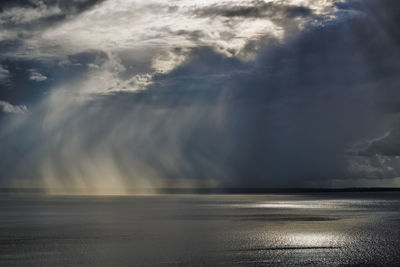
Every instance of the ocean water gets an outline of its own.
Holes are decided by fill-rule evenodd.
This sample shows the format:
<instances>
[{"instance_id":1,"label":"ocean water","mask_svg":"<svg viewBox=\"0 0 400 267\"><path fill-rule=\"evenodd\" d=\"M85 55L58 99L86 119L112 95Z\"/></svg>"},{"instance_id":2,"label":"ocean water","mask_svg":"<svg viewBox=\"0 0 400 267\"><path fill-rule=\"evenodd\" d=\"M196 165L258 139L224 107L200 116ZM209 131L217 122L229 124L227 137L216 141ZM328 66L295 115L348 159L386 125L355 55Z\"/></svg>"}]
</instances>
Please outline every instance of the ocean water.
<instances>
[{"instance_id":1,"label":"ocean water","mask_svg":"<svg viewBox=\"0 0 400 267\"><path fill-rule=\"evenodd\" d=\"M400 266L400 193L376 193L345 193L265 195L168 195L146 196L101 197L26 195L0 194L0 266L266 266L357 266L361 265L382 266Z\"/></svg>"}]
</instances>

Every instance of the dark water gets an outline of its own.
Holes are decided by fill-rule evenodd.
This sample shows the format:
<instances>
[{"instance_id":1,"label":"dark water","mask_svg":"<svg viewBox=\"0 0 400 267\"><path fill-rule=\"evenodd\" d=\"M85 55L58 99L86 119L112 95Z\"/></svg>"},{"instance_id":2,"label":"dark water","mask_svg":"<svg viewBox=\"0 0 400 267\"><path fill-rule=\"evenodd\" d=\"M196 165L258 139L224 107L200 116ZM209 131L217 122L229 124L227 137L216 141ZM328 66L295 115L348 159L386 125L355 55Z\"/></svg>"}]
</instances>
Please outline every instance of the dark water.
<instances>
[{"instance_id":1,"label":"dark water","mask_svg":"<svg viewBox=\"0 0 400 267\"><path fill-rule=\"evenodd\" d=\"M295 266L328 266L365 265L400 266L400 193L327 193L323 194L295 195L180 195L115 197L78 197L10 195L6 194L0 195L0 266L200 266L262 266L266 265Z\"/></svg>"}]
</instances>

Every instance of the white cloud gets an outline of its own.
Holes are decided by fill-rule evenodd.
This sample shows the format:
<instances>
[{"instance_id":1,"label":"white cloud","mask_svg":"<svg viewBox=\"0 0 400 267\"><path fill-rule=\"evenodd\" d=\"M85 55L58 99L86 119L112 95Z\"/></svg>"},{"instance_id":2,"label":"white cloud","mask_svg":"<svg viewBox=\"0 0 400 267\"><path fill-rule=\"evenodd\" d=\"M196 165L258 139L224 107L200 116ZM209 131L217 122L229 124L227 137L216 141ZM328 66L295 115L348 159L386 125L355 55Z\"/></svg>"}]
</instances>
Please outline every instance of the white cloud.
<instances>
[{"instance_id":1,"label":"white cloud","mask_svg":"<svg viewBox=\"0 0 400 267\"><path fill-rule=\"evenodd\" d=\"M29 79L34 81L39 82L47 80L47 77L44 75L40 73L36 70L34 69L30 69L29 72L30 72L30 76Z\"/></svg>"},{"instance_id":2,"label":"white cloud","mask_svg":"<svg viewBox=\"0 0 400 267\"><path fill-rule=\"evenodd\" d=\"M108 60L101 64L88 64L89 70L84 79L73 81L71 81L60 89L70 92L73 91L73 93L84 97L84 95L100 94L103 95L118 92L132 92L145 89L148 85L152 84L152 80L154 73L143 73L135 74L127 79L121 79L119 75L127 69L121 63L119 58L112 54L108 54Z\"/></svg>"},{"instance_id":3,"label":"white cloud","mask_svg":"<svg viewBox=\"0 0 400 267\"><path fill-rule=\"evenodd\" d=\"M27 112L27 107L24 105L13 105L7 102L3 101L0 100L0 110L1 110L6 113L10 113L21 114Z\"/></svg>"},{"instance_id":4,"label":"white cloud","mask_svg":"<svg viewBox=\"0 0 400 267\"><path fill-rule=\"evenodd\" d=\"M25 39L25 46L5 56L41 59L64 59L69 55L95 49L110 53L128 49L138 51L153 50L153 66L157 72L168 72L183 62L187 53L175 53L175 48L179 48L183 51L190 51L191 47L206 46L211 47L215 50L228 56L241 56L241 52L249 41L256 41L265 35L278 40L283 40L286 33L294 28L302 28L304 24L314 19L310 17L287 17L278 22L275 17L235 17L213 16L197 16L196 11L208 8L222 8L253 7L259 5L261 1L245 0L234 0L228 1L208 0L200 1L178 0L169 1L159 0L108 0L83 13L76 17L69 19L50 28L39 30L29 38ZM263 2L284 6L304 6L322 17L327 16L335 10L333 3L339 1L331 0L281 0ZM27 22L53 14L58 14L58 8L49 9L43 5L33 11L26 8L11 9L4 12L0 20L11 19L17 22Z\"/></svg>"},{"instance_id":5,"label":"white cloud","mask_svg":"<svg viewBox=\"0 0 400 267\"><path fill-rule=\"evenodd\" d=\"M268 33L277 38L282 38L283 29L266 18L260 19L234 19L197 17L192 14L194 10L218 3L220 1L172 1L168 2L153 0L148 1L120 0L118 1L107 1L73 20L57 27L47 30L42 36L43 40L52 41L56 40L74 50L99 48L105 50L151 47L161 48L182 47L194 47L199 42L203 45L212 46L222 51L233 50L241 50L249 39L256 38L260 35ZM179 34L183 31L189 34L197 31L203 33L195 42L187 34ZM243 4L250 1L230 1L231 5ZM231 34L229 40L226 40L227 32Z\"/></svg>"},{"instance_id":6,"label":"white cloud","mask_svg":"<svg viewBox=\"0 0 400 267\"><path fill-rule=\"evenodd\" d=\"M176 34L185 32L189 34L197 31L202 33L195 41L226 51L230 49L240 50L248 40L257 38L261 35L269 34L277 38L282 38L285 30L267 17L259 18L251 18L201 17L193 15L196 10L209 7L221 6L225 8L241 6L253 6L259 3L249 0L234 0L227 2L222 2L217 0L197 1L176 0L172 1L151 0L147 1L133 0L114 0L107 1L73 20L48 30L43 34L43 38L51 41L58 40L58 42L75 49L90 48L109 50L124 48L143 47L190 47L195 45L193 39L184 34ZM313 1L309 0L285 0L277 3L281 5L301 5L311 9L316 13L329 14L334 10L333 3L338 1L330 0ZM292 23L301 24L299 18Z\"/></svg>"},{"instance_id":7,"label":"white cloud","mask_svg":"<svg viewBox=\"0 0 400 267\"><path fill-rule=\"evenodd\" d=\"M0 84L3 83L7 83L9 79L9 71L6 69L1 65L0 66Z\"/></svg>"},{"instance_id":8,"label":"white cloud","mask_svg":"<svg viewBox=\"0 0 400 267\"><path fill-rule=\"evenodd\" d=\"M207 46L227 56L239 57L243 60L251 60L256 53L246 52L246 46L250 41L257 42L266 36L270 39L283 41L287 33L295 29L302 29L305 24L314 20L315 16L284 17L277 21L277 14L268 14L263 17L198 16L196 12L209 8L218 8L229 9L241 7L254 7L263 3L281 6L303 6L322 18L328 18L335 9L333 3L339 0L285 0L275 1L233 0L229 1L207 0L200 1L180 0L165 1L161 0L107 0L82 13L78 16L72 17L51 27L39 28L29 33L24 32L24 44L9 52L4 52L3 57L32 58L36 60L56 60L68 64L68 56L74 54L92 50L100 50L112 56L109 63L103 66L88 65L90 70L86 80L82 86L82 92L101 93L116 91L134 91L144 89L152 82L152 75L159 73L167 73L174 69L185 61L192 47ZM0 22L27 23L60 13L59 7L48 7L40 3L38 8L14 8L5 10L0 17ZM132 51L132 53L141 53L147 56L150 70L144 73L131 73L131 77L120 78L126 67L117 57L120 51ZM36 81L44 81L47 77L35 71L31 73L30 79ZM0 40L12 36L13 32L0 34ZM129 62L133 65L142 64L139 62Z\"/></svg>"}]
</instances>

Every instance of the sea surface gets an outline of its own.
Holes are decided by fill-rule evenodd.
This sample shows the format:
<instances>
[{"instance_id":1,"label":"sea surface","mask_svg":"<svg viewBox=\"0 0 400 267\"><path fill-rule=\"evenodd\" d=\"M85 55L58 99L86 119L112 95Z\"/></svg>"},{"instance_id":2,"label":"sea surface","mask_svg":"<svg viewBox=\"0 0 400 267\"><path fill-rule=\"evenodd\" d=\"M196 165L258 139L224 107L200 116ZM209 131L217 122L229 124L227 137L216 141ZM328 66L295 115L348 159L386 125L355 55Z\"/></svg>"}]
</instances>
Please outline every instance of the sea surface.
<instances>
[{"instance_id":1,"label":"sea surface","mask_svg":"<svg viewBox=\"0 0 400 267\"><path fill-rule=\"evenodd\" d=\"M267 266L400 266L400 193L382 192L366 193L354 193L242 195L174 195L103 197L61 196L0 194L0 266Z\"/></svg>"}]
</instances>

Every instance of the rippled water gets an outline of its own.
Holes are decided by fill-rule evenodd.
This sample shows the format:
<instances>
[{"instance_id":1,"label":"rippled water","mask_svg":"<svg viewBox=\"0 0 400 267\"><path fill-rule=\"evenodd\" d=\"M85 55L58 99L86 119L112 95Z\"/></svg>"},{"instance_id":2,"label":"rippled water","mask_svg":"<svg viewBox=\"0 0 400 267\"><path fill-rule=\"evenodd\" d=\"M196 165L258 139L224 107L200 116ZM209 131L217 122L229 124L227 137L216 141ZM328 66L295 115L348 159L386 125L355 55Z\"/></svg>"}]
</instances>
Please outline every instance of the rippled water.
<instances>
[{"instance_id":1,"label":"rippled water","mask_svg":"<svg viewBox=\"0 0 400 267\"><path fill-rule=\"evenodd\" d=\"M252 195L178 195L111 197L72 197L28 195L0 195L0 266L168 266L224 266L305 265L318 266L367 265L400 266L400 193L328 193L324 194Z\"/></svg>"}]
</instances>

